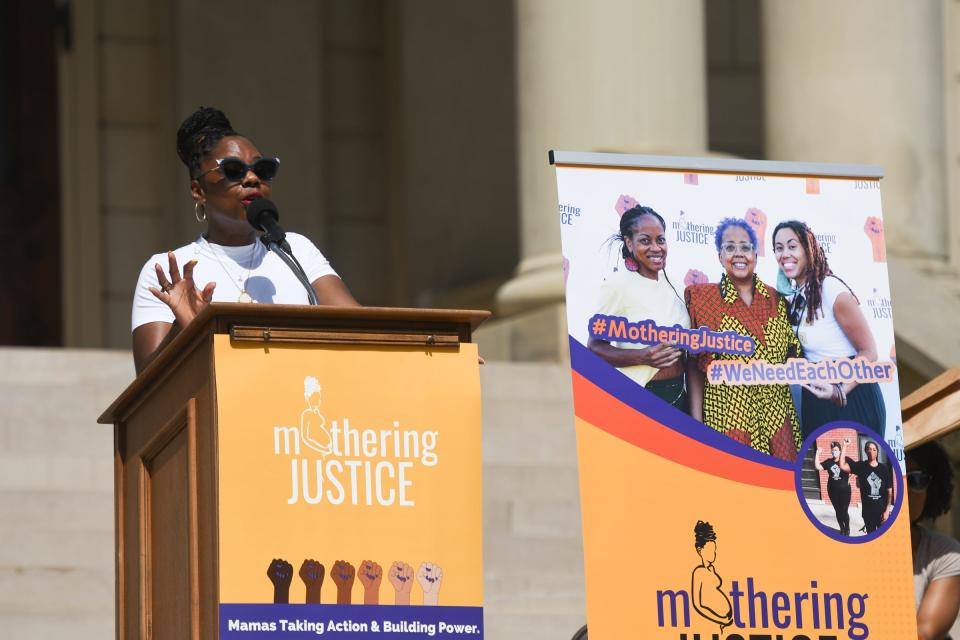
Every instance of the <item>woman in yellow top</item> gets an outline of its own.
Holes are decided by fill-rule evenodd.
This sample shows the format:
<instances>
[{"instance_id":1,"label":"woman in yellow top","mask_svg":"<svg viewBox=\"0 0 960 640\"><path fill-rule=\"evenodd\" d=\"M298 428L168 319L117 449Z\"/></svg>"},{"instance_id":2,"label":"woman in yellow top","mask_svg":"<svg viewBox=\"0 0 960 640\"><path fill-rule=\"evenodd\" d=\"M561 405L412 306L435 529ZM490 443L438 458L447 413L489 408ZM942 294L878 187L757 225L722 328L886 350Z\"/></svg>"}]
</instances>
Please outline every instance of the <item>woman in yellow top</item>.
<instances>
[{"instance_id":1,"label":"woman in yellow top","mask_svg":"<svg viewBox=\"0 0 960 640\"><path fill-rule=\"evenodd\" d=\"M664 219L650 207L637 205L623 213L620 222L620 233L614 237L623 242L621 251L625 268L614 272L601 284L599 305L595 312L603 315L624 317L631 322L653 320L658 326L690 328L690 320L683 301L667 277L665 271L668 249ZM644 345L625 342L609 342L591 336L587 346L603 359L662 399L688 413L688 406L684 373L685 365L682 350L671 344Z\"/></svg>"}]
</instances>

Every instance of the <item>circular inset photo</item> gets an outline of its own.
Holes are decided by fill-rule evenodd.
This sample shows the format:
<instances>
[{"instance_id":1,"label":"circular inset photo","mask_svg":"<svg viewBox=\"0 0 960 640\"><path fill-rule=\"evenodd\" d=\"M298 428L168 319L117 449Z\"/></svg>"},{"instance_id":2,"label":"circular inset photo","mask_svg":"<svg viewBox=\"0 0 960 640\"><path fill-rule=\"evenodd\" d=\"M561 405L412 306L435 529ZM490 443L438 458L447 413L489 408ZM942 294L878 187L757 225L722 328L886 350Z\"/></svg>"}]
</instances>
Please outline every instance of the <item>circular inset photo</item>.
<instances>
[{"instance_id":1,"label":"circular inset photo","mask_svg":"<svg viewBox=\"0 0 960 640\"><path fill-rule=\"evenodd\" d=\"M901 468L895 454L888 444L873 431L855 422L833 422L819 428L806 439L799 453L795 477L795 485L799 501L806 515L819 530L831 538L847 543L863 543L877 538L885 532L896 518L902 505L903 493Z\"/></svg>"}]
</instances>

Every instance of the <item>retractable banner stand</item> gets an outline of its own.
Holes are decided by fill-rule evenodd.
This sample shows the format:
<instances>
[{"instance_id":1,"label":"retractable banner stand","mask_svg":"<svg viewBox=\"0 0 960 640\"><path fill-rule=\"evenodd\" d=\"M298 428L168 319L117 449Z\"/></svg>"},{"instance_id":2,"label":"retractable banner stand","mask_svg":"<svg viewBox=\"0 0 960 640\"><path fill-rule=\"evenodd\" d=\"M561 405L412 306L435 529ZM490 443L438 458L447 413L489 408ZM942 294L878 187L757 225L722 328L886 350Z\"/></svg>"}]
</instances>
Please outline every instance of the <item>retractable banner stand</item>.
<instances>
[{"instance_id":1,"label":"retractable banner stand","mask_svg":"<svg viewBox=\"0 0 960 640\"><path fill-rule=\"evenodd\" d=\"M219 418L219 570L220 638L483 638L480 400L476 345L463 343L457 350L350 346L254 346L231 342L228 335L215 336L216 389Z\"/></svg>"},{"instance_id":2,"label":"retractable banner stand","mask_svg":"<svg viewBox=\"0 0 960 640\"><path fill-rule=\"evenodd\" d=\"M904 507L904 465L893 328L877 167L554 152L550 160L556 165L579 463L589 629L593 639L689 640L848 640L917 638L908 516Z\"/></svg>"}]
</instances>

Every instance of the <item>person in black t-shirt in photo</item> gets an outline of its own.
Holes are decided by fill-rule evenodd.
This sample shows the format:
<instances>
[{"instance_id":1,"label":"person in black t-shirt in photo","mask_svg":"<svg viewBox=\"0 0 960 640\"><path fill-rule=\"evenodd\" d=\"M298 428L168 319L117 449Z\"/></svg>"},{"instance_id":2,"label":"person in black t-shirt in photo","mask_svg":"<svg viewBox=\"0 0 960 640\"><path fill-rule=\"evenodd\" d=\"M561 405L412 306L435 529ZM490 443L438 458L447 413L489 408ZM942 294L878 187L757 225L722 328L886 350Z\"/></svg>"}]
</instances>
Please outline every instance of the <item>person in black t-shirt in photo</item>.
<instances>
[{"instance_id":1,"label":"person in black t-shirt in photo","mask_svg":"<svg viewBox=\"0 0 960 640\"><path fill-rule=\"evenodd\" d=\"M849 440L845 439L843 445L836 441L831 442L830 446L832 457L822 459L823 453L821 448L817 448L815 460L815 467L820 471L828 472L827 492L835 512L841 535L849 536L850 532L850 524L849 507L851 500L851 488L849 482L849 472L843 470L841 463Z\"/></svg>"},{"instance_id":2,"label":"person in black t-shirt in photo","mask_svg":"<svg viewBox=\"0 0 960 640\"><path fill-rule=\"evenodd\" d=\"M861 492L862 514L867 534L874 531L889 517L893 504L893 497L894 487L892 470L890 464L879 461L879 447L875 441L867 441L864 448L867 459L860 461L854 461L847 457L843 457L839 467L844 471L857 476L857 481Z\"/></svg>"}]
</instances>

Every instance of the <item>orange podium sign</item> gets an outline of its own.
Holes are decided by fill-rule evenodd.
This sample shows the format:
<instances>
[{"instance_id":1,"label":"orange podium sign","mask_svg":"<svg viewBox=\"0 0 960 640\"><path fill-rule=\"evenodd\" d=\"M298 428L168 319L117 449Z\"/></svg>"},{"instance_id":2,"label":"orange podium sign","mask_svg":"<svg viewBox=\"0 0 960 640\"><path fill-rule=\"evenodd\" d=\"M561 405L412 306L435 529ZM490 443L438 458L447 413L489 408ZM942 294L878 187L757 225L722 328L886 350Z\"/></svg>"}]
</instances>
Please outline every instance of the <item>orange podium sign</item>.
<instances>
[{"instance_id":1,"label":"orange podium sign","mask_svg":"<svg viewBox=\"0 0 960 640\"><path fill-rule=\"evenodd\" d=\"M391 347L255 345L232 343L227 335L217 335L214 342L219 451L219 585L221 638L250 638L262 632L282 631L348 638L407 637L482 638L481 428L477 346L465 343L455 350Z\"/></svg>"}]
</instances>

